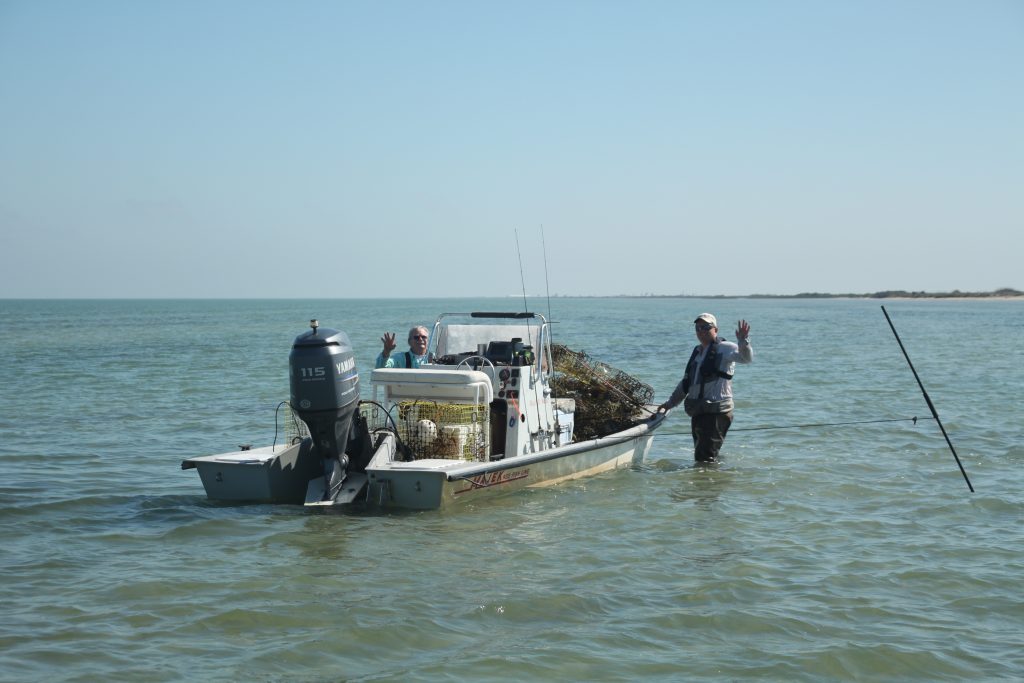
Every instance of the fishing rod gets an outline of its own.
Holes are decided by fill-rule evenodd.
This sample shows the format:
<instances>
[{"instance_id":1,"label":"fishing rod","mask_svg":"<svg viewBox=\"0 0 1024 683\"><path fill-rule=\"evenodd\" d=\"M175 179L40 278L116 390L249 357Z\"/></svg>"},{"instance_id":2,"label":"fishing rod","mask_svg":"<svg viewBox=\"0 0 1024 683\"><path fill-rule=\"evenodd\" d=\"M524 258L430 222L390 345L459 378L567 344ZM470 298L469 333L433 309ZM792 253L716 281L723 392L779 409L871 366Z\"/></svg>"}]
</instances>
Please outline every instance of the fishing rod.
<instances>
[{"instance_id":1,"label":"fishing rod","mask_svg":"<svg viewBox=\"0 0 1024 683\"><path fill-rule=\"evenodd\" d=\"M918 384L926 402L948 445L965 480L972 494L974 489L949 437L927 392L916 370L913 365L896 329L884 305L881 308L889 325Z\"/></svg>"},{"instance_id":2,"label":"fishing rod","mask_svg":"<svg viewBox=\"0 0 1024 683\"><path fill-rule=\"evenodd\" d=\"M554 346L553 334L554 324L552 313L549 280L549 274L546 247L546 241L543 223L541 225L542 248L545 278L545 285L548 315L547 319L549 323L547 327L548 332L542 346L538 350L538 357L544 358L548 358L548 367L546 375L549 382L554 376L554 364L552 350Z\"/></svg>"},{"instance_id":3,"label":"fishing rod","mask_svg":"<svg viewBox=\"0 0 1024 683\"><path fill-rule=\"evenodd\" d=\"M916 424L919 419L934 419L927 417L921 418L914 416L915 417L873 419L869 420L849 421L825 423L814 423L772 426L739 427L730 429L729 432L744 431L755 431L785 429L808 428L841 426L882 423L895 422L910 421ZM690 431L680 432L665 431L660 433L671 435L677 435L690 434Z\"/></svg>"},{"instance_id":4,"label":"fishing rod","mask_svg":"<svg viewBox=\"0 0 1024 683\"><path fill-rule=\"evenodd\" d=\"M549 352L554 344L553 335L554 323L552 315L550 291L548 275L548 267L546 249L546 244L543 224L541 224L542 247L544 263L546 293L549 325L547 337L544 341L544 348L537 349L539 354L544 354L546 348ZM553 367L549 367L548 373L549 377L553 372ZM551 357L550 352L546 356Z\"/></svg>"},{"instance_id":5,"label":"fishing rod","mask_svg":"<svg viewBox=\"0 0 1024 683\"><path fill-rule=\"evenodd\" d=\"M524 312L529 313L522 260L521 251L518 235L517 227L514 231L519 265L524 304ZM530 319L526 317L527 329L527 340L532 346L532 330L530 324ZM537 427L541 430L541 419L540 402L536 401L537 417ZM519 414L519 409L513 398L513 402L517 415ZM536 392L537 384L533 383L533 387ZM544 349L538 349L542 354Z\"/></svg>"},{"instance_id":6,"label":"fishing rod","mask_svg":"<svg viewBox=\"0 0 1024 683\"><path fill-rule=\"evenodd\" d=\"M518 235L518 228L514 229L514 230L521 280L524 304L524 312L529 312L529 310L525 285L525 280L522 263L521 252ZM529 330L529 320L527 320L527 325Z\"/></svg>"},{"instance_id":7,"label":"fishing rod","mask_svg":"<svg viewBox=\"0 0 1024 683\"><path fill-rule=\"evenodd\" d=\"M550 290L548 276L548 268L546 250L546 243L543 223L541 226L542 246L544 262L546 295L548 312L548 320L552 321Z\"/></svg>"},{"instance_id":8,"label":"fishing rod","mask_svg":"<svg viewBox=\"0 0 1024 683\"><path fill-rule=\"evenodd\" d=\"M518 231L517 227L514 231L519 265L524 304L524 312L529 313L529 307L527 301L527 297L521 252L518 235ZM532 331L530 323L530 318L526 318L527 331L528 335L528 342L532 343Z\"/></svg>"}]
</instances>

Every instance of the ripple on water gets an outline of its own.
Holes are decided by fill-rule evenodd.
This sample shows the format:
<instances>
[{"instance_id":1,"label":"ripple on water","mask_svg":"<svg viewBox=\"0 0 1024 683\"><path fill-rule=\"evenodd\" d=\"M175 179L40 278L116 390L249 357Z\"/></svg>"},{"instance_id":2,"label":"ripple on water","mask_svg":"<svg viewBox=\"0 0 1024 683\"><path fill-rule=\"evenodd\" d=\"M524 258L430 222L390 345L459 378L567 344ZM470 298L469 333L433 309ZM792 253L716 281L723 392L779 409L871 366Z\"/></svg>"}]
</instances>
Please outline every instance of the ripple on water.
<instances>
[{"instance_id":1,"label":"ripple on water","mask_svg":"<svg viewBox=\"0 0 1024 683\"><path fill-rule=\"evenodd\" d=\"M1024 668L1019 632L1024 603L1020 595L1024 418L1014 402L991 412L991 396L1009 396L1024 383L1024 368L997 345L1022 327L1020 306L906 302L892 305L898 321L914 321L905 338L977 492L970 495L935 421L792 427L925 414L927 408L896 346L878 347L878 305L871 303L715 300L703 303L724 318L753 317L759 337L756 363L739 369L737 419L717 466L694 466L687 419L674 413L656 439L648 464L449 513L308 512L297 506L228 506L207 501L196 475L179 469L181 458L272 438L275 406L287 392L287 351L296 330L280 328L301 309L344 323L368 368L378 345L380 321L420 316L420 309L397 302L47 302L22 311L29 326L74 332L78 354L40 354L23 321L0 327L7 360L26 372L0 384L7 411L0 418L0 532L2 677L12 680L414 681L599 680L1017 680ZM619 311L673 339L680 301L574 300L559 331L565 343L596 349L666 394L678 380L678 371L613 323ZM996 325L991 339L947 334L950 315ZM969 387L947 369L966 356L976 365ZM794 357L788 330L802 320L801 355ZM37 417L59 413L59 428L48 429ZM53 378L61 378L63 392L39 392ZM239 355L239 329L249 338Z\"/></svg>"}]
</instances>

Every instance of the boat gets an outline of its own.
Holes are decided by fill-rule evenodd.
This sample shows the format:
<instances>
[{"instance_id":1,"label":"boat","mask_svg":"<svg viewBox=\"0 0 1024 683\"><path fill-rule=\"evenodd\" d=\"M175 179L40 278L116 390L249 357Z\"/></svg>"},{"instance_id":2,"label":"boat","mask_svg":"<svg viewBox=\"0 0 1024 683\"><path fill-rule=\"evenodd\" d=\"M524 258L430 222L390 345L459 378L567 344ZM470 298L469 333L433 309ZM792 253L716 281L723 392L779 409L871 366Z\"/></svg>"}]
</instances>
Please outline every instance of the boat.
<instances>
[{"instance_id":1,"label":"boat","mask_svg":"<svg viewBox=\"0 0 1024 683\"><path fill-rule=\"evenodd\" d=\"M456 507L531 487L543 487L643 462L666 415L649 403L654 392L628 375L552 342L550 322L539 312L486 312L443 313L434 322L428 346L429 362L414 369L378 368L370 373L372 399L360 400L359 376L349 338L344 332L320 327L317 319L294 341L289 360L290 396L285 405L285 437L277 444L278 417L272 445L184 459L182 469L197 469L208 498L216 501L301 504L311 507L373 506L419 510Z\"/></svg>"}]
</instances>

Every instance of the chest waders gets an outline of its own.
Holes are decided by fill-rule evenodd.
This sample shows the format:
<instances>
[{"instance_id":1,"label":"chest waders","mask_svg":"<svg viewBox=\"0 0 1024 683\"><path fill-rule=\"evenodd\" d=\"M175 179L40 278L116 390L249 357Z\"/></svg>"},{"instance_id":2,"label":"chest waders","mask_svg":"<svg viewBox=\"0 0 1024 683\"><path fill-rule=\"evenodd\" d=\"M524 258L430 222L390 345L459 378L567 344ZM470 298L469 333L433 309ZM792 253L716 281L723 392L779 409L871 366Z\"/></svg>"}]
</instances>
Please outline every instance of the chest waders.
<instances>
[{"instance_id":1,"label":"chest waders","mask_svg":"<svg viewBox=\"0 0 1024 683\"><path fill-rule=\"evenodd\" d=\"M711 402L704 398L706 384L719 378L729 380L734 376L719 369L721 356L717 342L710 345L704 359L697 370L700 387L699 396L695 399L686 398L684 404L687 408L686 413L691 416L691 430L694 441L694 459L699 462L708 462L716 460L732 420L730 398L728 411L720 409L727 401ZM684 376L684 386L688 394L692 378L692 372L696 365L696 359L703 347L697 346L693 351Z\"/></svg>"}]
</instances>

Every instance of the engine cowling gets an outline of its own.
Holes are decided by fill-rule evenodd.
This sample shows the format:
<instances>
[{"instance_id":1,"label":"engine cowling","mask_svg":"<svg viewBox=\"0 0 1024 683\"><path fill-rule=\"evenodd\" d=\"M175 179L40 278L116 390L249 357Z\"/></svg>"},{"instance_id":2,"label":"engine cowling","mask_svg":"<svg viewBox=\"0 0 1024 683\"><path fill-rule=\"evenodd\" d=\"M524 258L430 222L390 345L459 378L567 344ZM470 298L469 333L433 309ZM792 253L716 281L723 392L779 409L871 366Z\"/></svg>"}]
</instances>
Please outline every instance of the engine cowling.
<instances>
[{"instance_id":1,"label":"engine cowling","mask_svg":"<svg viewBox=\"0 0 1024 683\"><path fill-rule=\"evenodd\" d=\"M359 404L359 377L351 344L347 335L341 331L320 327L314 319L310 324L311 330L296 337L289 358L290 386L290 398L292 409L309 428L314 447L325 460L338 460L343 471L347 465L345 452L353 416Z\"/></svg>"}]
</instances>

